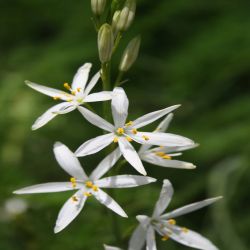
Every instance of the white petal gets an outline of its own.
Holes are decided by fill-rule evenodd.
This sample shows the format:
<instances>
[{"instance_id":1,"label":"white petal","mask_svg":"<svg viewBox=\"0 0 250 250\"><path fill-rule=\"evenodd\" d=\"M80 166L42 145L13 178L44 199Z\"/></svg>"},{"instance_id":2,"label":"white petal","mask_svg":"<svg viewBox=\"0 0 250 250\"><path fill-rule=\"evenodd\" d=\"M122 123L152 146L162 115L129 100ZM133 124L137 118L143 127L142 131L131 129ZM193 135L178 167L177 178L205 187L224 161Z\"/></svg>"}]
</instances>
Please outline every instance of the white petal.
<instances>
[{"instance_id":1,"label":"white petal","mask_svg":"<svg viewBox=\"0 0 250 250\"><path fill-rule=\"evenodd\" d=\"M207 250L218 250L218 248L211 242L207 239L194 231L188 230L188 232L183 232L180 227L176 226L172 227L174 228L173 232L168 236L172 239L186 246L198 249Z\"/></svg>"},{"instance_id":2,"label":"white petal","mask_svg":"<svg viewBox=\"0 0 250 250\"><path fill-rule=\"evenodd\" d=\"M79 161L73 152L69 150L69 148L65 145L59 142L56 142L54 145L54 152L56 159L61 167L70 175L75 178L80 180L84 180L88 179L88 178L81 165Z\"/></svg>"},{"instance_id":3,"label":"white petal","mask_svg":"<svg viewBox=\"0 0 250 250\"><path fill-rule=\"evenodd\" d=\"M128 113L128 108L129 102L126 94L122 87L116 87L113 91L113 96L111 105L113 118L116 128L121 127L123 127L126 121Z\"/></svg>"},{"instance_id":4,"label":"white petal","mask_svg":"<svg viewBox=\"0 0 250 250\"><path fill-rule=\"evenodd\" d=\"M163 184L159 198L155 206L153 214L153 217L157 217L161 215L167 207L169 204L172 198L174 190L173 189L172 185L169 180L165 179L163 182Z\"/></svg>"},{"instance_id":5,"label":"white petal","mask_svg":"<svg viewBox=\"0 0 250 250\"><path fill-rule=\"evenodd\" d=\"M29 81L25 81L26 84L33 89L39 92L49 96L52 97L57 97L61 99L66 101L67 100L73 97L74 96L66 92L52 88L37 84Z\"/></svg>"},{"instance_id":6,"label":"white petal","mask_svg":"<svg viewBox=\"0 0 250 250\"><path fill-rule=\"evenodd\" d=\"M19 194L23 194L42 193L46 193L59 192L73 190L72 183L70 182L54 182L49 183L39 184L27 187L15 191L12 193ZM83 185L76 183L77 187L76 185L75 189L79 189Z\"/></svg>"},{"instance_id":7,"label":"white petal","mask_svg":"<svg viewBox=\"0 0 250 250\"><path fill-rule=\"evenodd\" d=\"M147 236L146 240L147 244L147 248L145 249L150 250L157 250L155 238L155 232L152 226L149 226L147 232Z\"/></svg>"},{"instance_id":8,"label":"white petal","mask_svg":"<svg viewBox=\"0 0 250 250\"><path fill-rule=\"evenodd\" d=\"M46 124L56 116L57 116L57 113L55 112L59 112L64 110L72 106L72 104L67 102L63 102L63 103L58 104L54 106L48 110L36 120L32 126L32 130L34 130L38 129Z\"/></svg>"},{"instance_id":9,"label":"white petal","mask_svg":"<svg viewBox=\"0 0 250 250\"><path fill-rule=\"evenodd\" d=\"M88 85L86 87L84 93L85 96L87 96L91 91L94 87L98 81L100 77L100 72L97 72L92 78Z\"/></svg>"},{"instance_id":10,"label":"white petal","mask_svg":"<svg viewBox=\"0 0 250 250\"><path fill-rule=\"evenodd\" d=\"M115 164L117 162L121 155L121 151L120 151L119 147L116 149L102 160L91 174L89 178L92 180L96 180L100 178L110 170Z\"/></svg>"},{"instance_id":11,"label":"white petal","mask_svg":"<svg viewBox=\"0 0 250 250\"><path fill-rule=\"evenodd\" d=\"M182 207L172 211L161 216L161 218L166 219L174 218L185 214L190 213L197 210L209 205L210 205L215 202L221 199L222 197L221 196L217 197L208 199L198 202L193 203Z\"/></svg>"},{"instance_id":12,"label":"white petal","mask_svg":"<svg viewBox=\"0 0 250 250\"><path fill-rule=\"evenodd\" d=\"M140 173L144 175L146 175L147 174L139 157L139 156L131 144L123 137L119 137L119 139L118 141L120 149L125 159Z\"/></svg>"},{"instance_id":13,"label":"white petal","mask_svg":"<svg viewBox=\"0 0 250 250\"><path fill-rule=\"evenodd\" d=\"M77 88L80 88L83 93L83 89L84 90L88 79L90 70L92 66L92 64L90 63L85 63L84 65L79 68L73 79L72 84L72 90L77 90Z\"/></svg>"},{"instance_id":14,"label":"white petal","mask_svg":"<svg viewBox=\"0 0 250 250\"><path fill-rule=\"evenodd\" d=\"M172 160L164 159L158 156L153 153L146 154L146 153L142 155L141 154L141 159L149 163L163 167L175 168L186 169L193 169L197 167L191 163L185 162L184 161Z\"/></svg>"},{"instance_id":15,"label":"white petal","mask_svg":"<svg viewBox=\"0 0 250 250\"><path fill-rule=\"evenodd\" d=\"M134 231L130 239L129 244L129 250L141 250L143 247L145 243L146 239L146 232L140 224L139 224L135 230Z\"/></svg>"},{"instance_id":16,"label":"white petal","mask_svg":"<svg viewBox=\"0 0 250 250\"><path fill-rule=\"evenodd\" d=\"M69 198L63 206L60 211L57 219L56 224L54 228L54 232L57 233L61 231L75 219L82 209L84 205L87 198L86 196L82 195L83 190L78 190L80 191L76 192L74 196L76 196L78 200L77 202L72 200L72 197Z\"/></svg>"},{"instance_id":17,"label":"white petal","mask_svg":"<svg viewBox=\"0 0 250 250\"><path fill-rule=\"evenodd\" d=\"M122 249L117 247L106 245L104 243L104 249L107 250L122 250Z\"/></svg>"},{"instance_id":18,"label":"white petal","mask_svg":"<svg viewBox=\"0 0 250 250\"><path fill-rule=\"evenodd\" d=\"M111 100L113 95L114 94L110 91L104 91L95 93L89 95L84 98L84 102L95 102L104 101Z\"/></svg>"},{"instance_id":19,"label":"white petal","mask_svg":"<svg viewBox=\"0 0 250 250\"><path fill-rule=\"evenodd\" d=\"M70 112L71 112L76 109L77 106L75 104L71 104L71 105L62 110L61 110L54 112L53 113L57 115L61 115L66 114Z\"/></svg>"},{"instance_id":20,"label":"white petal","mask_svg":"<svg viewBox=\"0 0 250 250\"><path fill-rule=\"evenodd\" d=\"M171 114L168 114L165 118L157 127L155 131L156 132L164 132L168 129L169 125L172 120L174 115L172 114L174 113L169 113Z\"/></svg>"},{"instance_id":21,"label":"white petal","mask_svg":"<svg viewBox=\"0 0 250 250\"><path fill-rule=\"evenodd\" d=\"M152 112L138 118L139 119L134 120L133 124L133 128L140 128L149 124L153 122L162 117L171 112L180 106L181 105L175 105L164 109Z\"/></svg>"},{"instance_id":22,"label":"white petal","mask_svg":"<svg viewBox=\"0 0 250 250\"><path fill-rule=\"evenodd\" d=\"M82 157L86 155L94 154L94 153L98 152L107 146L112 142L114 137L113 133L109 133L109 134L102 135L95 138L89 140L84 143L76 150L75 155L78 157Z\"/></svg>"},{"instance_id":23,"label":"white petal","mask_svg":"<svg viewBox=\"0 0 250 250\"><path fill-rule=\"evenodd\" d=\"M116 176L113 176L104 178L95 182L98 187L107 188L129 188L144 185L151 183L156 181L156 179L154 178L142 176L130 175L120 175Z\"/></svg>"},{"instance_id":24,"label":"white petal","mask_svg":"<svg viewBox=\"0 0 250 250\"><path fill-rule=\"evenodd\" d=\"M123 217L128 217L127 215L117 202L112 199L109 195L100 189L98 191L93 193L93 194L95 197L99 202L107 207L119 215Z\"/></svg>"},{"instance_id":25,"label":"white petal","mask_svg":"<svg viewBox=\"0 0 250 250\"><path fill-rule=\"evenodd\" d=\"M89 110L83 107L80 107L79 105L78 109L84 117L87 120L92 124L102 129L107 131L112 132L114 131L114 126L96 114Z\"/></svg>"},{"instance_id":26,"label":"white petal","mask_svg":"<svg viewBox=\"0 0 250 250\"><path fill-rule=\"evenodd\" d=\"M166 133L159 133L141 132L137 132L137 134L130 134L129 136L136 141L143 144L157 145L164 146L184 146L193 145L194 143L193 141L185 137L178 135ZM145 138L146 137L149 139L145 140Z\"/></svg>"},{"instance_id":27,"label":"white petal","mask_svg":"<svg viewBox=\"0 0 250 250\"><path fill-rule=\"evenodd\" d=\"M184 146L168 147L161 148L161 150L159 148L159 151L164 151L162 152L168 153L177 152L181 152L195 148L199 146L199 144L195 143L195 144Z\"/></svg>"}]
</instances>

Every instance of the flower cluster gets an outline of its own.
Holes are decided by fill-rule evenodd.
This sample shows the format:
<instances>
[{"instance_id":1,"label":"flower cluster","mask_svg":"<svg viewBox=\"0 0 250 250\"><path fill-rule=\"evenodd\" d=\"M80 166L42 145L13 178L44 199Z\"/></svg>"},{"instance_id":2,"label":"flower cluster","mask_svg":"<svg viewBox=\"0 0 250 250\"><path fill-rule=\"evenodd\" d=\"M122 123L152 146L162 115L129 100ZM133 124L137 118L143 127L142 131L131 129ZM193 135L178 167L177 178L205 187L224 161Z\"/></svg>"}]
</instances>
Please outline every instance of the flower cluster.
<instances>
[{"instance_id":1,"label":"flower cluster","mask_svg":"<svg viewBox=\"0 0 250 250\"><path fill-rule=\"evenodd\" d=\"M62 182L52 182L30 186L13 192L17 194L46 193L70 191L74 192L61 208L53 232L58 233L70 224L82 210L88 198L92 196L105 206L122 217L128 217L122 207L107 193L102 189L117 188L131 188L156 182L156 178L148 177L142 161L159 166L182 169L194 169L195 165L175 159L184 151L199 146L194 141L183 136L165 132L174 116L172 112L181 105L170 106L141 116L132 120L128 118L129 101L125 90L120 86L123 74L130 68L137 58L140 44L140 37L134 38L128 45L124 52L119 68L119 73L116 81L112 86L110 78L110 61L119 43L122 33L130 27L135 15L136 6L134 0L127 0L120 10L116 0L112 5L113 15L111 24L105 23L100 26L101 17L105 11L107 1L101 0L91 0L91 7L94 14L94 20L98 35L98 44L99 58L101 62L101 69L88 81L92 63L86 63L79 68L73 79L72 84L66 83L62 84L67 91L55 89L28 81L25 82L29 87L54 99L61 102L55 105L38 118L32 126L32 130L39 129L58 115L65 114L77 109L83 117L91 124L101 129L104 133L83 143L73 152L65 145L60 142L56 142L53 149L55 157L60 167L70 175L68 181ZM136 217L140 223L133 233L129 242L128 250L140 250L146 245L147 250L156 250L155 233L161 235L163 240L172 239L184 245L199 249L210 250L218 249L211 242L200 235L186 228L177 226L175 218L211 204L222 197L217 197L188 205L168 213L164 213L173 195L173 188L169 180L164 180L161 192L152 216L140 215ZM78 158L97 153L108 146L109 152L88 177ZM130 164L140 175L108 175L111 168L115 168L124 163ZM89 104L93 102L104 102L104 112L103 117L97 114ZM142 128L160 119L163 119L154 131L146 131ZM95 93L90 93L101 78L103 85L103 91ZM105 245L105 250L118 250L119 248ZM142 145L138 150L134 147L135 143ZM112 115L113 122L108 118ZM111 101L110 107L106 101Z\"/></svg>"}]
</instances>

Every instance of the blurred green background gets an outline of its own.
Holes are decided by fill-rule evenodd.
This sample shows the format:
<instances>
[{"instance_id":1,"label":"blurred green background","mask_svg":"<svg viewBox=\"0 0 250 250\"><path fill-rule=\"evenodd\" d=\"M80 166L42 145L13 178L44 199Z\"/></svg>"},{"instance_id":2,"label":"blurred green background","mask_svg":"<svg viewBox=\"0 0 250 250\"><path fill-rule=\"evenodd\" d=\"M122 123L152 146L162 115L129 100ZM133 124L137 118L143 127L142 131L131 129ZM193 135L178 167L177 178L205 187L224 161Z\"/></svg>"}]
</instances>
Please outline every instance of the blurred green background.
<instances>
[{"instance_id":1,"label":"blurred green background","mask_svg":"<svg viewBox=\"0 0 250 250\"><path fill-rule=\"evenodd\" d=\"M116 199L131 217L128 219L116 218L121 225L124 248L133 228L137 223L134 216L138 214L150 214L160 191L163 178L169 178L175 187L175 195L169 209L212 196L223 195L224 199L215 205L178 219L179 224L199 232L213 241L221 250L249 250L250 210L249 185L250 171L249 163L250 157L250 19L249 11L250 5L249 0L227 1L172 0L160 1L140 0L138 4L135 22L123 38L120 49L113 63L113 77L117 72L117 66L122 52L129 40L139 33L142 37L142 45L139 58L133 68L126 76L129 80L124 86L129 97L131 118L171 105L181 103L182 107L177 110L169 131L187 136L200 143L200 147L184 154L181 159L192 162L198 166L196 170L189 171L162 168L145 164L149 175L160 179L157 183L140 188L119 190L116 195ZM72 1L50 0L0 0L0 7L0 81L0 164L1 168L0 181L1 192L0 201L0 249L9 250L23 249L27 250L102 249L103 243L116 245L112 225L112 219L108 210L92 199L87 203L83 211L67 229L57 235L53 235L53 227L59 210L70 193L56 194L28 195L19 197L26 202L28 207L26 212L17 216L11 215L7 205L15 196L11 191L26 186L47 181L66 181L69 177L59 167L53 156L52 148L55 141L61 141L74 150L84 141L100 134L100 130L87 123L77 111L56 118L46 126L33 133L30 128L35 119L54 103L51 99L28 88L23 81L27 79L53 87L62 88L63 82L70 82L78 67L88 61L94 64L92 75L99 69L96 41L96 36L91 19L90 1L78 0ZM94 168L104 155L103 151L94 156L86 157L80 160L88 173ZM185 249L187 248L172 241L162 242L158 239L159 249ZM122 173L135 173L130 166L126 166ZM101 104L96 104L97 111L101 111Z\"/></svg>"}]
</instances>

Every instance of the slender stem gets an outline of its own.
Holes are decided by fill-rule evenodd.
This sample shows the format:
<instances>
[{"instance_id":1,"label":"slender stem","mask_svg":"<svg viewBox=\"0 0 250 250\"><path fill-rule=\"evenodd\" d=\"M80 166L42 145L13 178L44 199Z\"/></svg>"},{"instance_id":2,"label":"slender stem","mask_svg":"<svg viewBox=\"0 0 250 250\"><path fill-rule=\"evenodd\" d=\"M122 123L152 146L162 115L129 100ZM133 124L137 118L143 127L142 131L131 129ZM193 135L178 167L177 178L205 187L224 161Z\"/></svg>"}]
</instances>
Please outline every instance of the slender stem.
<instances>
[{"instance_id":1,"label":"slender stem","mask_svg":"<svg viewBox=\"0 0 250 250\"><path fill-rule=\"evenodd\" d=\"M114 85L116 88L116 86L120 86L121 81L124 73L123 71L119 71L119 72Z\"/></svg>"}]
</instances>

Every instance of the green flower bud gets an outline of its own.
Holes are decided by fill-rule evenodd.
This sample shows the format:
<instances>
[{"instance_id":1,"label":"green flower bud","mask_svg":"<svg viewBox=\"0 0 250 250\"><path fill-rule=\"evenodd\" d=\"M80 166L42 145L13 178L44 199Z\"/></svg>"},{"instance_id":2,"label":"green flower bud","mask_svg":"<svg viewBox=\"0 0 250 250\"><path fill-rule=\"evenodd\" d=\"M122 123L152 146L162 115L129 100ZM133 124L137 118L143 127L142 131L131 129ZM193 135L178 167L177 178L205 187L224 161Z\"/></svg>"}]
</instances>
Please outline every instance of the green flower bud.
<instances>
[{"instance_id":1,"label":"green flower bud","mask_svg":"<svg viewBox=\"0 0 250 250\"><path fill-rule=\"evenodd\" d=\"M91 0L91 6L92 10L95 15L100 16L104 11L106 3L106 0Z\"/></svg>"},{"instance_id":2,"label":"green flower bud","mask_svg":"<svg viewBox=\"0 0 250 250\"><path fill-rule=\"evenodd\" d=\"M133 21L135 15L136 7L136 1L134 0L127 0L122 10L120 11L116 11L114 14L112 24L113 28L118 31L125 31L129 28Z\"/></svg>"},{"instance_id":3,"label":"green flower bud","mask_svg":"<svg viewBox=\"0 0 250 250\"><path fill-rule=\"evenodd\" d=\"M114 38L111 26L108 24L103 24L99 30L98 35L98 48L100 61L103 63L110 61L112 54L114 39Z\"/></svg>"},{"instance_id":4,"label":"green flower bud","mask_svg":"<svg viewBox=\"0 0 250 250\"><path fill-rule=\"evenodd\" d=\"M130 41L124 52L119 66L119 70L123 72L125 72L129 70L136 60L138 56L141 40L140 36L138 36L136 37Z\"/></svg>"}]
</instances>

